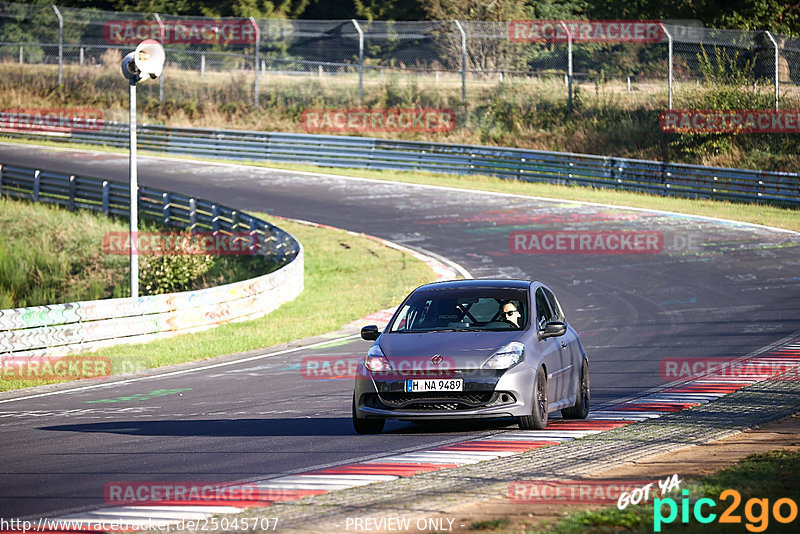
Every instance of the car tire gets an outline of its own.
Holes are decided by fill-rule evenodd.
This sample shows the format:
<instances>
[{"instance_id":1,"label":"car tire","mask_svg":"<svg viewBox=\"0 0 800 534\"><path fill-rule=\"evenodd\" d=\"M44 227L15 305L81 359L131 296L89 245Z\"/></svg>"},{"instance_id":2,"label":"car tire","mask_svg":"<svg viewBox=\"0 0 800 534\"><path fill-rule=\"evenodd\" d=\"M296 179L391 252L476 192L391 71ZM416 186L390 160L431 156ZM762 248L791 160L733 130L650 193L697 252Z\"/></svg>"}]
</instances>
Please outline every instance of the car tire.
<instances>
[{"instance_id":1,"label":"car tire","mask_svg":"<svg viewBox=\"0 0 800 534\"><path fill-rule=\"evenodd\" d=\"M532 400L531 415L521 416L517 418L520 429L527 430L542 430L546 428L548 419L547 379L547 378L543 367L539 367L536 376Z\"/></svg>"},{"instance_id":2,"label":"car tire","mask_svg":"<svg viewBox=\"0 0 800 534\"><path fill-rule=\"evenodd\" d=\"M584 358L581 370L579 387L575 405L561 410L562 416L566 419L584 419L588 416L590 399L590 386L588 364L588 360Z\"/></svg>"},{"instance_id":3,"label":"car tire","mask_svg":"<svg viewBox=\"0 0 800 534\"><path fill-rule=\"evenodd\" d=\"M377 434L383 431L385 423L385 419L365 419L357 417L356 408L356 401L354 395L352 406L352 418L354 430L359 434Z\"/></svg>"}]
</instances>

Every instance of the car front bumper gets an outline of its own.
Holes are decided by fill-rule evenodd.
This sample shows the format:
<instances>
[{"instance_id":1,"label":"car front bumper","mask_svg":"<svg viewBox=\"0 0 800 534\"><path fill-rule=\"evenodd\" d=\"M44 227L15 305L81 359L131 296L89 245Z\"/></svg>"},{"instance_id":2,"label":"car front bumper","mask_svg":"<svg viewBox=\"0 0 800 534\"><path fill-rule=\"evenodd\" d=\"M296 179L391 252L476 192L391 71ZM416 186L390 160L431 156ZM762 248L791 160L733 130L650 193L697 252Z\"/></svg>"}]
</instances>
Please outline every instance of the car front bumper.
<instances>
[{"instance_id":1,"label":"car front bumper","mask_svg":"<svg viewBox=\"0 0 800 534\"><path fill-rule=\"evenodd\" d=\"M464 386L462 392L405 393L405 380L411 378L438 378L434 376L383 376L379 373L372 373L361 367L356 377L354 394L357 418L401 419L410 420L510 417L530 415L535 371L524 362L506 370L456 370L440 378L464 378Z\"/></svg>"}]
</instances>

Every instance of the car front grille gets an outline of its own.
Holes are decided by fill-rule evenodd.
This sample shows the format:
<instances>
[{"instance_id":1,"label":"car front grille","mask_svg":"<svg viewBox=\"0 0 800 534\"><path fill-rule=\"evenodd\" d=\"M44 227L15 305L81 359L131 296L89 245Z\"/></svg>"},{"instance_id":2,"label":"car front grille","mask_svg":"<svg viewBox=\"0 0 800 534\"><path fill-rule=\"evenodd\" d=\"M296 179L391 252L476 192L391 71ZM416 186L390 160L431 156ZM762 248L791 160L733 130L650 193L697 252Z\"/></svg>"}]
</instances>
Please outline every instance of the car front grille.
<instances>
[{"instance_id":1,"label":"car front grille","mask_svg":"<svg viewBox=\"0 0 800 534\"><path fill-rule=\"evenodd\" d=\"M517 401L512 394L504 392L486 391L473 391L469 392L420 392L416 393L392 392L364 395L364 406L386 410L421 411L450 411L469 410L482 407L488 407L512 404Z\"/></svg>"}]
</instances>

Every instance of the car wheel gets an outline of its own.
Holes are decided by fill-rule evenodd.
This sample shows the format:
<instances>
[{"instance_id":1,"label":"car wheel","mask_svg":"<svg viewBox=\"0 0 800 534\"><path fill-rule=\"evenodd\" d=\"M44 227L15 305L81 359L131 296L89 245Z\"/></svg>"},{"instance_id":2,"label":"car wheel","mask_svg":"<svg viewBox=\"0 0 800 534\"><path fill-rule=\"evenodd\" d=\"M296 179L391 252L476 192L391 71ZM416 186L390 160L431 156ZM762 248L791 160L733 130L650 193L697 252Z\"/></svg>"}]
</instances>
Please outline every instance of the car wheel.
<instances>
[{"instance_id":1,"label":"car wheel","mask_svg":"<svg viewBox=\"0 0 800 534\"><path fill-rule=\"evenodd\" d=\"M356 412L356 403L354 395L352 406L352 418L354 430L359 434L377 434L382 431L385 423L385 419L368 419L358 418Z\"/></svg>"},{"instance_id":2,"label":"car wheel","mask_svg":"<svg viewBox=\"0 0 800 534\"><path fill-rule=\"evenodd\" d=\"M588 364L588 360L584 358L581 370L579 387L575 405L561 410L562 416L566 419L585 419L588 415L589 411L590 393L590 386Z\"/></svg>"},{"instance_id":3,"label":"car wheel","mask_svg":"<svg viewBox=\"0 0 800 534\"><path fill-rule=\"evenodd\" d=\"M542 430L547 426L548 416L547 383L547 378L544 370L541 366L537 371L531 409L531 415L518 417L518 424L521 429L526 430Z\"/></svg>"}]
</instances>

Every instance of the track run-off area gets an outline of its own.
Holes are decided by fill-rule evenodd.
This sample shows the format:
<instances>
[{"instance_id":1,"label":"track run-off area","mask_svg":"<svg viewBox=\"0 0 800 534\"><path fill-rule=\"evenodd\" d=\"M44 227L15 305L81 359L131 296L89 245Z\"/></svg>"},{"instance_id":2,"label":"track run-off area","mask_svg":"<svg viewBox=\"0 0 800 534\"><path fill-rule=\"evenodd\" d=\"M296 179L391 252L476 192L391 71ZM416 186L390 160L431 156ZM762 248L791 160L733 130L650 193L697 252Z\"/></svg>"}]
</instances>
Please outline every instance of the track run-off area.
<instances>
[{"instance_id":1,"label":"track run-off area","mask_svg":"<svg viewBox=\"0 0 800 534\"><path fill-rule=\"evenodd\" d=\"M577 328L590 360L593 409L610 409L622 402L641 398L673 381L692 378L690 374L795 339L800 331L800 234L740 223L638 209L218 163L139 156L139 184L218 201L242 210L304 220L364 233L446 258L463 266L474 277L539 279L549 285L558 296L570 322ZM309 380L299 365L305 357L351 358L363 355L371 343L349 334L334 338L317 338L296 346L271 348L239 360L196 364L46 392L14 392L0 395L0 467L0 517L33 519L75 516L110 506L104 491L110 482L260 481L325 470L352 481L360 477L342 466L412 455L490 437L494 441L522 442L513 420L440 425L389 422L383 435L356 436L350 421L351 380ZM128 182L127 155L0 144L0 162ZM622 253L607 246L639 234L642 247ZM571 251L546 248L559 234ZM578 250L582 237L591 240L591 249Z\"/></svg>"}]
</instances>

